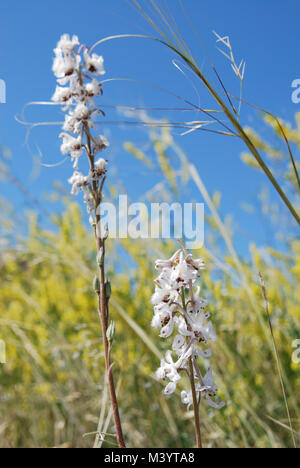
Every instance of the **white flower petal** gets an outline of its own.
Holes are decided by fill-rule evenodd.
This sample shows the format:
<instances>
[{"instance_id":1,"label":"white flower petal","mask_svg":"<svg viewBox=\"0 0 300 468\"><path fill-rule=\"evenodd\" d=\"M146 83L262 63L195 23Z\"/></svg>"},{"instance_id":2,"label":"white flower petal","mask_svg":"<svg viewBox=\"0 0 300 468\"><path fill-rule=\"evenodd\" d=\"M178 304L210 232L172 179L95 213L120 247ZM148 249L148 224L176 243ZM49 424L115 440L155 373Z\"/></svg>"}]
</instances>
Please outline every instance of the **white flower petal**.
<instances>
[{"instance_id":1,"label":"white flower petal","mask_svg":"<svg viewBox=\"0 0 300 468\"><path fill-rule=\"evenodd\" d=\"M169 395L175 392L176 388L176 383L174 382L170 382L166 387L164 390L164 394L167 395Z\"/></svg>"},{"instance_id":2,"label":"white flower petal","mask_svg":"<svg viewBox=\"0 0 300 468\"><path fill-rule=\"evenodd\" d=\"M180 335L176 335L174 339L173 345L172 348L174 351L178 351L185 343L185 341L184 337Z\"/></svg>"}]
</instances>

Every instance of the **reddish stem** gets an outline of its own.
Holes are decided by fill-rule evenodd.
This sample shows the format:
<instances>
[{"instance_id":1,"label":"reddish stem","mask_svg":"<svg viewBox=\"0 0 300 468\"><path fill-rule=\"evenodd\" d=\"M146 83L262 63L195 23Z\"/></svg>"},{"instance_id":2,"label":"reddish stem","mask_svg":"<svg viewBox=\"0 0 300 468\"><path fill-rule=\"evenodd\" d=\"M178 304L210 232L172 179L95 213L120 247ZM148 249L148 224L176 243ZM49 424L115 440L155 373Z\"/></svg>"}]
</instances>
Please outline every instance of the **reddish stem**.
<instances>
[{"instance_id":1,"label":"reddish stem","mask_svg":"<svg viewBox=\"0 0 300 468\"><path fill-rule=\"evenodd\" d=\"M99 300L99 313L101 322L105 357L106 370L107 372L109 389L116 431L117 440L120 448L126 448L123 435L117 399L115 388L114 379L112 371L112 366L110 358L110 345L107 336L108 318L107 314L108 308L105 286L105 270L104 266L105 250L105 241L96 233L97 252L102 251L102 261L99 266L99 270L100 292L98 296ZM96 213L96 226L100 226L100 215Z\"/></svg>"}]
</instances>

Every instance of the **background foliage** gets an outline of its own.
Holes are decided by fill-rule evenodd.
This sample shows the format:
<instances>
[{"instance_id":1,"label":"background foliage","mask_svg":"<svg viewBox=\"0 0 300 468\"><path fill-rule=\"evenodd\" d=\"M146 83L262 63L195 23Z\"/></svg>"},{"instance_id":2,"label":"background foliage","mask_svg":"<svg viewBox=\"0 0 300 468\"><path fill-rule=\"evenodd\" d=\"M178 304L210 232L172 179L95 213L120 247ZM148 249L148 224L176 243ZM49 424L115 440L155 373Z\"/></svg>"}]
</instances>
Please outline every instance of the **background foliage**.
<instances>
[{"instance_id":1,"label":"background foliage","mask_svg":"<svg viewBox=\"0 0 300 468\"><path fill-rule=\"evenodd\" d=\"M104 370L100 331L92 282L96 265L93 238L81 215L81 207L65 198L64 212L52 217L53 228L39 225L35 212L28 218L29 234L22 237L19 227L24 221L2 200L1 218L0 297L0 337L7 343L7 363L0 368L0 446L5 447L93 447L97 429L105 435L105 446L112 446L116 442L110 435L113 430ZM247 259L241 258L235 250L232 226L219 215L220 196L208 194L197 170L175 144L167 130L151 130L149 137L151 147L147 155L130 143L125 148L144 163L156 165L165 180L148 196L148 200L179 199L188 183L195 183L199 190L199 200L204 200L210 211L207 215L207 239L205 248L195 252L204 258L209 268L202 276L202 293L210 302L210 309L219 337L213 351L213 362L221 392L219 397L229 402L225 409L216 413L203 403L201 413L204 444L209 447L287 447L292 445L261 289L258 280L258 272L262 273L266 284L275 335L279 351L295 430L299 429L299 405L300 379L299 366L292 363L292 341L299 338L300 306L300 250L298 238L290 236L285 239L285 247L279 251L267 246L263 250L251 243ZM128 445L132 447L194 447L193 414L187 412L178 395L167 400L161 393L162 387L153 375L165 346L150 327L152 308L149 300L153 290L154 259L167 256L175 249L172 242L125 240L119 243L109 242L109 273L113 290L110 306L116 327L113 357L123 423ZM278 153L261 140L262 149L278 163ZM290 137L299 145L299 130L290 128ZM118 187L111 187L106 197L113 198L118 194ZM265 197L262 209L274 213ZM280 217L276 211L276 221L281 229ZM99 436L95 445L102 446Z\"/></svg>"}]
</instances>

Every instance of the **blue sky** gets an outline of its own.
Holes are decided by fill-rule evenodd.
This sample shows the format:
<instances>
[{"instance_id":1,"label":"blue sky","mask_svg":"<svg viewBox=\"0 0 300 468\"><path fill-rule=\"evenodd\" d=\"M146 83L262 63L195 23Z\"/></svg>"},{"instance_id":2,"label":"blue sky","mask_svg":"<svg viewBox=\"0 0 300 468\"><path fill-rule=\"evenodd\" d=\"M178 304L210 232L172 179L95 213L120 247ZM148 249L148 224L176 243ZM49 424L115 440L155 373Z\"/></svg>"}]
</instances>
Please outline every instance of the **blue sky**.
<instances>
[{"instance_id":1,"label":"blue sky","mask_svg":"<svg viewBox=\"0 0 300 468\"><path fill-rule=\"evenodd\" d=\"M36 167L32 158L38 154L37 145L42 156L42 164L55 164L62 159L59 150L58 127L44 127L32 131L29 150L25 143L25 128L16 121L15 116L19 114L26 103L33 101L48 101L55 88L55 80L51 71L53 49L62 33L77 34L82 42L89 45L106 36L131 33L145 34L153 32L126 0L89 0L85 2L77 0L56 0L39 2L35 0L12 0L0 2L0 78L5 80L7 88L7 104L0 104L0 144L11 148L13 156L10 166L12 171L40 201L44 194L51 193L54 181L65 183L72 170L69 163L55 167ZM195 27L228 87L238 94L238 86L229 65L217 51L212 30L230 37L237 59L245 59L247 63L244 91L244 98L290 121L299 107L291 102L291 82L300 77L299 62L300 3L296 0L254 0L250 1L224 0L205 1L199 0L182 0L191 16ZM181 145L198 169L210 192L219 191L223 193L222 214L231 214L240 225L239 246L243 251L252 239L262 245L270 239L265 235L269 230L263 217L246 215L240 207L240 202L256 203L258 193L265 182L264 178L243 165L238 156L243 149L242 144L232 139L203 133L182 137L175 132L176 142ZM152 42L135 39L124 39L107 43L96 51L104 56L107 78L130 78L155 84L193 101L198 99L190 83L172 64L173 55ZM147 174L144 167L123 152L122 145L124 141L133 140L143 145L147 138L144 132L136 129L104 125L101 131L107 134L111 142L109 154L117 168L118 177L122 180L132 199L137 199L157 181L158 173ZM116 81L105 85L103 103L109 105L181 106L176 99L153 88L135 83ZM197 41L184 18L176 0L168 1L184 36L189 42L204 71L209 73L209 66ZM60 112L48 107L36 107L26 109L27 120L36 122L62 119ZM23 209L27 203L12 184L1 182L0 195L7 197ZM186 115L170 113L152 113L153 117L168 117L174 121L181 121ZM249 125L255 115L245 107L242 113L242 122ZM199 87L201 105L211 104L204 89ZM107 111L107 121L121 119L112 111ZM277 202L277 197L270 186L271 192ZM192 198L200 196L191 191Z\"/></svg>"}]
</instances>

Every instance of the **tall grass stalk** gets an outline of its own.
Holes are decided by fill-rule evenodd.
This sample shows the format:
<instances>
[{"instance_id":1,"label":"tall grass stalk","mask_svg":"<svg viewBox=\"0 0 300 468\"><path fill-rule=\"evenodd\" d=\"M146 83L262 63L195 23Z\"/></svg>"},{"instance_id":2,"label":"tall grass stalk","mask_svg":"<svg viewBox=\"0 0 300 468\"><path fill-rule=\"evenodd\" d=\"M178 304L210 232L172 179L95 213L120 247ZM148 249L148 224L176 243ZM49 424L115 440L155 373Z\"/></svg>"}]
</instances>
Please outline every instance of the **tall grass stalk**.
<instances>
[{"instance_id":1,"label":"tall grass stalk","mask_svg":"<svg viewBox=\"0 0 300 468\"><path fill-rule=\"evenodd\" d=\"M273 327L269 310L269 302L267 296L266 287L261 273L259 273L259 277L263 296L265 304L265 310L267 314L268 321L268 325L270 330L274 351L278 373L279 375L282 392L286 408L288 420L290 428L292 440L295 449L297 447L293 428L290 411L287 398L286 391L283 378L281 365L280 358L274 334Z\"/></svg>"},{"instance_id":2,"label":"tall grass stalk","mask_svg":"<svg viewBox=\"0 0 300 468\"><path fill-rule=\"evenodd\" d=\"M152 6L154 14L159 18L163 25L169 31L165 33L156 20L141 6L137 0L129 0L133 5L159 35L158 37L136 34L129 34L112 36L99 41L91 49L108 40L123 38L135 38L148 39L159 43L166 47L182 59L187 66L199 79L206 88L228 120L233 127L235 131L231 130L231 134L236 134L243 141L263 171L294 218L298 225L300 225L300 216L290 199L278 182L270 169L263 159L251 138L247 134L239 121L238 113L233 105L229 94L226 89L220 76L210 59L210 63L225 96L226 100L222 98L220 93L216 90L211 82L201 70L194 59L181 35L175 31L175 27L170 24L167 17L159 7L156 2L150 0L150 5Z\"/></svg>"}]
</instances>

